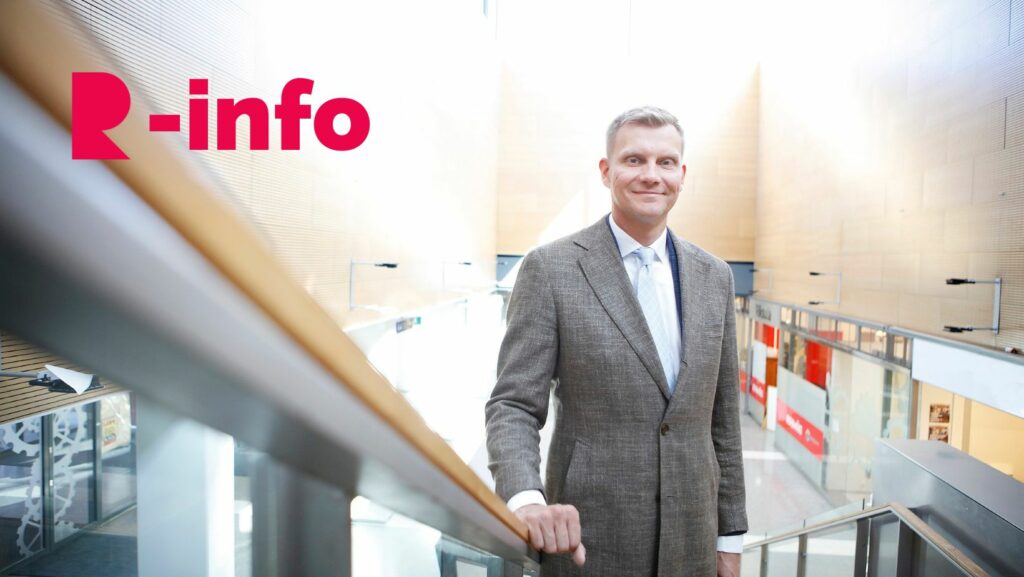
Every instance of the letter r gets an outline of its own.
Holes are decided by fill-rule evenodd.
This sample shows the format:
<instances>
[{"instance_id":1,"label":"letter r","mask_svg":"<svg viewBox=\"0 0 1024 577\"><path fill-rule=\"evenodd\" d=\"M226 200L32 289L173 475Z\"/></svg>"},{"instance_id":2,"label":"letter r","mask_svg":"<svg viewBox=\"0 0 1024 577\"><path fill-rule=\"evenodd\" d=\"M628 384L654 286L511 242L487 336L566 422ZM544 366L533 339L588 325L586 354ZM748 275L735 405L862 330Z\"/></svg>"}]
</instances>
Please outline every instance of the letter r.
<instances>
[{"instance_id":1,"label":"letter r","mask_svg":"<svg viewBox=\"0 0 1024 577\"><path fill-rule=\"evenodd\" d=\"M112 74L103 72L72 72L72 159L128 159L128 156L104 133L120 124L126 117L130 109L131 98L128 88L121 79Z\"/></svg>"}]
</instances>

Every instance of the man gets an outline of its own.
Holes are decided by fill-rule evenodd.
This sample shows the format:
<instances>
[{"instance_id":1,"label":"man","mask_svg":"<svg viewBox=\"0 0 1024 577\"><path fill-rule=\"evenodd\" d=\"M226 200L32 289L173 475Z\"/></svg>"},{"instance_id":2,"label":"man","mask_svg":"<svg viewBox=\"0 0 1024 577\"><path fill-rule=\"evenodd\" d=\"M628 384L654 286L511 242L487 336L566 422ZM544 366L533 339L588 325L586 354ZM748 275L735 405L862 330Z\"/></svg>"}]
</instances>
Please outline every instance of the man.
<instances>
[{"instance_id":1,"label":"man","mask_svg":"<svg viewBox=\"0 0 1024 577\"><path fill-rule=\"evenodd\" d=\"M662 109L647 107L627 111L612 122L607 135L607 157L599 162L603 182L611 191L612 213L584 230L530 252L523 260L508 308L507 332L499 354L497 383L486 408L488 449L497 491L529 529L532 546L544 552L542 575L697 577L738 575L743 532L747 530L738 408L738 374L731 270L727 264L668 232L666 220L684 182L683 133L675 117ZM552 381L556 420L543 485L539 473L539 430L546 421Z\"/></svg>"}]
</instances>

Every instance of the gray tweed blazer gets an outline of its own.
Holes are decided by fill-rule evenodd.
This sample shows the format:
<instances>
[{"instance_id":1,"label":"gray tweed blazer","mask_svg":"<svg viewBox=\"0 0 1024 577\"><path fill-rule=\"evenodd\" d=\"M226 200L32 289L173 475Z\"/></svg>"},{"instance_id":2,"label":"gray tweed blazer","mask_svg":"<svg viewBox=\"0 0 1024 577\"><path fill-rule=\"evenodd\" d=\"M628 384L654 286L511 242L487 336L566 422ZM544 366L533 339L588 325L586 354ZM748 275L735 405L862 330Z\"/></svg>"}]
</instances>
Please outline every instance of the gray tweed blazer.
<instances>
[{"instance_id":1,"label":"gray tweed blazer","mask_svg":"<svg viewBox=\"0 0 1024 577\"><path fill-rule=\"evenodd\" d=\"M587 562L581 570L566 555L544 557L542 565L543 576L604 576L713 577L716 573L716 537L747 530L738 401L738 372L731 268L724 262L672 234L679 266L683 315L682 362L674 395L670 395L653 339L632 289L607 221L603 218L590 227L530 252L523 260L508 309L507 330L499 355L497 382L486 408L487 446L497 492L504 499L529 488L544 491L549 503L569 503L580 511ZM556 420L543 484L539 472L539 430L547 420L552 384Z\"/></svg>"}]
</instances>

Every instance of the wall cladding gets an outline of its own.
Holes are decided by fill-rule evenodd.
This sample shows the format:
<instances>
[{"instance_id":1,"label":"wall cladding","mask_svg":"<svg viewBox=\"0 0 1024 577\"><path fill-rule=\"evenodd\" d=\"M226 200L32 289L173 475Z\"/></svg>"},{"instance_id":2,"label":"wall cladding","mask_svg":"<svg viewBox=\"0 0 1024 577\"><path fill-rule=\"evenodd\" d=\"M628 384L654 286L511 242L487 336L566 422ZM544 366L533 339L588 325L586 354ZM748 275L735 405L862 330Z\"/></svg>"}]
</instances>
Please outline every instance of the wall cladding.
<instances>
[{"instance_id":1,"label":"wall cladding","mask_svg":"<svg viewBox=\"0 0 1024 577\"><path fill-rule=\"evenodd\" d=\"M616 115L630 108L652 104L677 114L686 133L685 159L689 168L680 197L668 220L674 231L724 259L750 262L754 253L755 198L757 185L759 89L753 44L760 30L756 17L736 19L736 13L755 14L755 4L714 6L702 1L622 0L592 3L523 0L502 4L499 32L503 50L498 177L498 253L518 254L587 226L611 209L610 193L601 183L597 162L605 155L605 129Z\"/></svg>"},{"instance_id":2,"label":"wall cladding","mask_svg":"<svg viewBox=\"0 0 1024 577\"><path fill-rule=\"evenodd\" d=\"M1024 36L1024 2L1011 1L921 0L913 2L847 6L817 27L800 24L809 7L779 17L793 41L763 60L756 253L757 266L773 270L773 286L766 298L801 303L812 299L831 300L835 278L807 276L808 270L843 271L842 305L825 307L848 315L939 334L943 325L991 325L992 291L991 286L946 286L943 280L950 277L1003 278L1002 332L997 336L981 331L956 337L992 346L1024 346ZM767 289L767 279L759 278L757 288Z\"/></svg>"}]
</instances>

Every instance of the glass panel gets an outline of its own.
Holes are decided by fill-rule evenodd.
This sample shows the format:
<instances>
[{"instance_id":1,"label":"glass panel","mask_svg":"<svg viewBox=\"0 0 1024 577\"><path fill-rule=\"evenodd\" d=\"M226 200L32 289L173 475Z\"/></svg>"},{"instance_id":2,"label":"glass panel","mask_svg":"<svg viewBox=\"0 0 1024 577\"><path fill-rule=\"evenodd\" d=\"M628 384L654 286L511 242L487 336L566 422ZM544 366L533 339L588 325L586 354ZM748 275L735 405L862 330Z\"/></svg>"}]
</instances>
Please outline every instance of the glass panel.
<instances>
[{"instance_id":1,"label":"glass panel","mask_svg":"<svg viewBox=\"0 0 1024 577\"><path fill-rule=\"evenodd\" d=\"M812 534L808 536L806 559L806 575L818 577L847 576L854 575L854 563L856 547L856 523L854 522L830 530Z\"/></svg>"},{"instance_id":2,"label":"glass panel","mask_svg":"<svg viewBox=\"0 0 1024 577\"><path fill-rule=\"evenodd\" d=\"M502 296L493 294L467 296L464 300L422 311L414 323L398 332L394 320L371 324L347 332L377 369L399 390L433 430L446 440L465 462L469 462L484 443L485 432L484 409L496 379L497 356L503 333Z\"/></svg>"},{"instance_id":3,"label":"glass panel","mask_svg":"<svg viewBox=\"0 0 1024 577\"><path fill-rule=\"evenodd\" d=\"M838 320L836 329L840 334L839 339L843 344L852 348L857 348L857 338L858 326L852 323Z\"/></svg>"},{"instance_id":4,"label":"glass panel","mask_svg":"<svg viewBox=\"0 0 1024 577\"><path fill-rule=\"evenodd\" d=\"M885 357L886 332L882 330L869 327L861 327L861 346L860 350L866 353L882 357Z\"/></svg>"},{"instance_id":5,"label":"glass panel","mask_svg":"<svg viewBox=\"0 0 1024 577\"><path fill-rule=\"evenodd\" d=\"M914 574L929 577L960 577L969 574L950 561L936 548L930 545L923 540L915 536L915 541L917 542L916 553L914 561Z\"/></svg>"},{"instance_id":6,"label":"glass panel","mask_svg":"<svg viewBox=\"0 0 1024 577\"><path fill-rule=\"evenodd\" d=\"M805 312L801 312L800 315L798 326L809 332L813 331L816 325L815 316L809 313Z\"/></svg>"},{"instance_id":7,"label":"glass panel","mask_svg":"<svg viewBox=\"0 0 1024 577\"><path fill-rule=\"evenodd\" d=\"M352 575L372 577L405 577L411 575L426 577L486 577L490 575L501 575L503 571L503 559L453 539L437 530L396 513L363 497L356 497L351 504L352 524Z\"/></svg>"},{"instance_id":8,"label":"glass panel","mask_svg":"<svg viewBox=\"0 0 1024 577\"><path fill-rule=\"evenodd\" d=\"M839 335L837 334L836 327L836 320L826 317L817 317L815 330L815 334L824 338L831 340L838 340Z\"/></svg>"},{"instance_id":9,"label":"glass panel","mask_svg":"<svg viewBox=\"0 0 1024 577\"><path fill-rule=\"evenodd\" d=\"M792 324L794 311L789 307L782 306L780 310L780 322L783 324Z\"/></svg>"},{"instance_id":10,"label":"glass panel","mask_svg":"<svg viewBox=\"0 0 1024 577\"><path fill-rule=\"evenodd\" d=\"M901 335L891 335L893 342L893 351L892 360L900 364L909 365L909 347L910 339Z\"/></svg>"},{"instance_id":11,"label":"glass panel","mask_svg":"<svg viewBox=\"0 0 1024 577\"><path fill-rule=\"evenodd\" d=\"M790 540L772 544L768 546L768 568L767 575L770 577L792 577L796 576L798 552L798 540L795 538Z\"/></svg>"},{"instance_id":12,"label":"glass panel","mask_svg":"<svg viewBox=\"0 0 1024 577\"><path fill-rule=\"evenodd\" d=\"M895 577L896 573L898 544L899 538L899 521L893 514L887 513L872 519L869 532L868 564L871 568L870 575L880 577Z\"/></svg>"},{"instance_id":13,"label":"glass panel","mask_svg":"<svg viewBox=\"0 0 1024 577\"><path fill-rule=\"evenodd\" d=\"M793 356L792 333L783 329L780 333L780 341L778 357L778 366L787 370L792 371Z\"/></svg>"},{"instance_id":14,"label":"glass panel","mask_svg":"<svg viewBox=\"0 0 1024 577\"><path fill-rule=\"evenodd\" d=\"M883 414L888 405L884 396L888 371L880 364L838 350L833 351L831 379L828 389L828 426L825 432L827 442L825 488L834 502L852 502L866 498L871 493L871 474L876 441L882 436L885 425Z\"/></svg>"},{"instance_id":15,"label":"glass panel","mask_svg":"<svg viewBox=\"0 0 1024 577\"><path fill-rule=\"evenodd\" d=\"M807 356L806 341L802 336L794 334L792 340L792 354L790 365L788 368L793 373L802 377L806 371L806 358Z\"/></svg>"},{"instance_id":16,"label":"glass panel","mask_svg":"<svg viewBox=\"0 0 1024 577\"><path fill-rule=\"evenodd\" d=\"M754 549L744 551L741 560L741 577L760 577L761 552L761 548L756 548Z\"/></svg>"},{"instance_id":17,"label":"glass panel","mask_svg":"<svg viewBox=\"0 0 1024 577\"><path fill-rule=\"evenodd\" d=\"M101 461L100 477L102 512L103 516L110 516L134 504L136 499L135 425L134 406L129 393L125 392L102 399L99 403L101 439L100 445Z\"/></svg>"},{"instance_id":18,"label":"glass panel","mask_svg":"<svg viewBox=\"0 0 1024 577\"><path fill-rule=\"evenodd\" d=\"M20 422L0 426L0 570L41 550L43 546L42 523L42 496L41 422L41 418L31 418Z\"/></svg>"},{"instance_id":19,"label":"glass panel","mask_svg":"<svg viewBox=\"0 0 1024 577\"><path fill-rule=\"evenodd\" d=\"M251 577L253 573L252 540L254 514L252 492L252 481L254 464L264 455L236 441L234 449L234 508L233 518L234 522L235 556L235 577Z\"/></svg>"},{"instance_id":20,"label":"glass panel","mask_svg":"<svg viewBox=\"0 0 1024 577\"><path fill-rule=\"evenodd\" d=\"M52 451L53 457L52 488L54 507L54 538L59 542L95 520L94 482L95 478L93 419L96 403L88 405L81 405L59 410L52 414Z\"/></svg>"},{"instance_id":21,"label":"glass panel","mask_svg":"<svg viewBox=\"0 0 1024 577\"><path fill-rule=\"evenodd\" d=\"M883 438L905 439L910 437L911 386L910 375L903 371L895 371L886 369L886 384L884 392L882 417L883 423L881 434Z\"/></svg>"},{"instance_id":22,"label":"glass panel","mask_svg":"<svg viewBox=\"0 0 1024 577\"><path fill-rule=\"evenodd\" d=\"M1024 453L1021 449L1024 445L1024 419L976 401L970 401L969 419L965 419L965 434L969 454L1019 481L1024 481Z\"/></svg>"}]
</instances>

